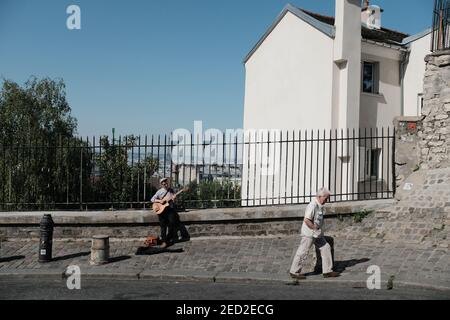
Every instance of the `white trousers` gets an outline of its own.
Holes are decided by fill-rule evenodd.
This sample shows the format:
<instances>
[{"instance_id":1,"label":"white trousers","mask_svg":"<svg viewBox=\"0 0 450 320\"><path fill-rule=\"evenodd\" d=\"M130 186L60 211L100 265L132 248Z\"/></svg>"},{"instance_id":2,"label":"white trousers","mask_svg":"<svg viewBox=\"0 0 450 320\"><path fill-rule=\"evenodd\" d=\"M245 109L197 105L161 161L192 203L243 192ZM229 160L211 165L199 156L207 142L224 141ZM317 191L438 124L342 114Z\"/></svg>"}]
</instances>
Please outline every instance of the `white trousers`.
<instances>
[{"instance_id":1,"label":"white trousers","mask_svg":"<svg viewBox=\"0 0 450 320\"><path fill-rule=\"evenodd\" d=\"M300 274L308 254L308 252L313 243L320 253L322 260L322 272L327 273L332 272L333 264L332 260L331 247L326 241L323 236L317 238L302 236L301 241L293 260L290 270L290 272L296 274Z\"/></svg>"}]
</instances>

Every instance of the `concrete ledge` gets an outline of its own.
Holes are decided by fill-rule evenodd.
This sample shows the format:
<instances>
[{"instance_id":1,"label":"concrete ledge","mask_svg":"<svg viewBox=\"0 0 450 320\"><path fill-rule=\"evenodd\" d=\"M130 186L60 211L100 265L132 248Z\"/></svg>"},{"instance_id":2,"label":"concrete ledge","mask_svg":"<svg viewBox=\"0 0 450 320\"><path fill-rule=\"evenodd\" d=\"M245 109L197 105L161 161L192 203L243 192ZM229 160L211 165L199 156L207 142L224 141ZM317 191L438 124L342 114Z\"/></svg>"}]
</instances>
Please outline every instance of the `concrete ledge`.
<instances>
[{"instance_id":1,"label":"concrete ledge","mask_svg":"<svg viewBox=\"0 0 450 320\"><path fill-rule=\"evenodd\" d=\"M38 225L44 213L50 213L56 225L118 225L135 224L139 225L146 224L158 225L158 217L150 210L124 210L122 211L51 211L29 212L0 212L0 226L17 225ZM302 218L307 205L282 205L278 206L250 207L236 208L193 210L179 213L182 221L186 223L224 222L254 220L290 219L297 218ZM327 205L327 215L348 214L365 210L372 210L385 208L396 202L392 199L386 200L376 200L333 203Z\"/></svg>"},{"instance_id":2,"label":"concrete ledge","mask_svg":"<svg viewBox=\"0 0 450 320\"><path fill-rule=\"evenodd\" d=\"M394 118L394 125L397 122L416 122L421 121L423 117L421 116L399 116Z\"/></svg>"}]
</instances>

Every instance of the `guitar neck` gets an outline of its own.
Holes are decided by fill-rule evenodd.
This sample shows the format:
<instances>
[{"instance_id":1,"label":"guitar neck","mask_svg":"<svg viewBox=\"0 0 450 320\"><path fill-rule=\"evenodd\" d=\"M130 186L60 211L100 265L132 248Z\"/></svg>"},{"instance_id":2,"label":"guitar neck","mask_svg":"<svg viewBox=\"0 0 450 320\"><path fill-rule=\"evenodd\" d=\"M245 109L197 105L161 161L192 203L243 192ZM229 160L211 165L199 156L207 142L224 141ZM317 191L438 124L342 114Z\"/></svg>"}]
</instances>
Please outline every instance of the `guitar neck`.
<instances>
[{"instance_id":1,"label":"guitar neck","mask_svg":"<svg viewBox=\"0 0 450 320\"><path fill-rule=\"evenodd\" d=\"M177 196L185 191L184 189L183 189L179 191L174 195Z\"/></svg>"}]
</instances>

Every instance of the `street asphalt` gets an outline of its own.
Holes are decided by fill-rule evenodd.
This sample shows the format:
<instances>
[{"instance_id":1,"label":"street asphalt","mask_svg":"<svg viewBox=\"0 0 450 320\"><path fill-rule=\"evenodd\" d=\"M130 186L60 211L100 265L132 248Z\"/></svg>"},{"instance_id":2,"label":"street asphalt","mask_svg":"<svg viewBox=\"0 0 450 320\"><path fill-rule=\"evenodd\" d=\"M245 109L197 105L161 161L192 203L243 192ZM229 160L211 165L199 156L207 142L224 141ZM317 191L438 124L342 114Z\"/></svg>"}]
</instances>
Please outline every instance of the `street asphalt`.
<instances>
[{"instance_id":1,"label":"street asphalt","mask_svg":"<svg viewBox=\"0 0 450 320\"><path fill-rule=\"evenodd\" d=\"M177 300L181 301L192 300L250 300L254 301L275 300L407 300L439 300L450 299L450 291L445 291L406 287L389 290L384 288L380 290L371 290L360 287L355 288L327 283L253 283L232 283L228 282L159 280L114 280L108 279L98 280L92 279L80 281L80 289L68 289L67 280L26 279L12 279L8 280L2 279L0 283L0 299L5 300L110 300Z\"/></svg>"}]
</instances>

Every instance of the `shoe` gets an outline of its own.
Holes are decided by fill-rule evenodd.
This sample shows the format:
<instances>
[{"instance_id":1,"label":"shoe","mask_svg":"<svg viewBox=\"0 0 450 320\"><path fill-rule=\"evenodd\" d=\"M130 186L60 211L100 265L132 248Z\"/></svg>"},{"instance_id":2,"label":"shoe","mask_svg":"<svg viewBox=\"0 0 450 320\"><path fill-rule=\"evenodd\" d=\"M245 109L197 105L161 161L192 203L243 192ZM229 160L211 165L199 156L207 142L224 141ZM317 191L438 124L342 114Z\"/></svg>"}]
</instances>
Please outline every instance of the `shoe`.
<instances>
[{"instance_id":1,"label":"shoe","mask_svg":"<svg viewBox=\"0 0 450 320\"><path fill-rule=\"evenodd\" d=\"M306 278L306 276L302 275L301 274L289 273L291 277L292 278L298 280L305 280Z\"/></svg>"},{"instance_id":2,"label":"shoe","mask_svg":"<svg viewBox=\"0 0 450 320\"><path fill-rule=\"evenodd\" d=\"M168 247L168 246L166 242L162 242L160 246L160 248L162 248L163 249Z\"/></svg>"},{"instance_id":3,"label":"shoe","mask_svg":"<svg viewBox=\"0 0 450 320\"><path fill-rule=\"evenodd\" d=\"M324 273L323 276L324 278L328 278L339 277L340 275L340 273L338 272L331 272L329 273Z\"/></svg>"}]
</instances>

